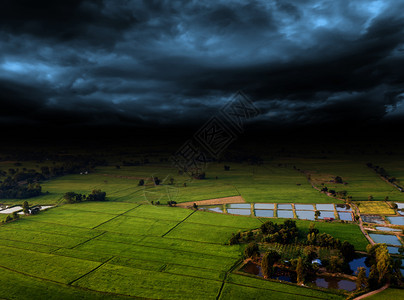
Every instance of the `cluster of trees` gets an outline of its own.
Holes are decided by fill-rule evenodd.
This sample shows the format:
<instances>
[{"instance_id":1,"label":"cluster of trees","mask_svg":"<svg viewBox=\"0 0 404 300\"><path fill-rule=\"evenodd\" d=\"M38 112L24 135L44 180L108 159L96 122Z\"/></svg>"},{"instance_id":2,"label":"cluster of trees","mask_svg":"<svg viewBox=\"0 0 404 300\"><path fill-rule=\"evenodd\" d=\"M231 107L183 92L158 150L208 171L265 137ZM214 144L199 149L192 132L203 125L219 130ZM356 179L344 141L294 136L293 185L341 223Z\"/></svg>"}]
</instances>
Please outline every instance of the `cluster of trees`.
<instances>
[{"instance_id":1,"label":"cluster of trees","mask_svg":"<svg viewBox=\"0 0 404 300\"><path fill-rule=\"evenodd\" d=\"M102 192L101 190L93 190L89 195L81 194L73 192L67 192L63 197L64 201L68 203L77 203L85 201L105 201L106 199L106 192Z\"/></svg>"},{"instance_id":2,"label":"cluster of trees","mask_svg":"<svg viewBox=\"0 0 404 300\"><path fill-rule=\"evenodd\" d=\"M399 186L398 185L399 182L398 182L397 178L389 175L383 167L379 167L378 165L374 165L370 162L369 161L366 165L370 168L371 168L382 177L389 182L394 184L398 187L399 187L402 192L403 190L403 188Z\"/></svg>"},{"instance_id":3,"label":"cluster of trees","mask_svg":"<svg viewBox=\"0 0 404 300\"><path fill-rule=\"evenodd\" d=\"M42 194L42 188L39 183L31 183L21 184L16 180L8 176L4 181L0 183L0 199L12 199L10 198L19 199L24 199L38 196Z\"/></svg>"},{"instance_id":4,"label":"cluster of trees","mask_svg":"<svg viewBox=\"0 0 404 300\"><path fill-rule=\"evenodd\" d=\"M273 221L268 221L261 225L260 230L263 236L262 239L263 242L276 242L286 244L296 241L299 232L295 221L291 220L287 220L282 224L278 224L271 222Z\"/></svg>"},{"instance_id":5,"label":"cluster of trees","mask_svg":"<svg viewBox=\"0 0 404 300\"><path fill-rule=\"evenodd\" d=\"M346 190L338 191L331 189L327 189L329 188L325 186L321 188L321 192L328 193L335 197L346 200L346 201L350 203L352 200L352 196L348 196L348 194Z\"/></svg>"},{"instance_id":6,"label":"cluster of trees","mask_svg":"<svg viewBox=\"0 0 404 300\"><path fill-rule=\"evenodd\" d=\"M403 277L400 271L401 260L393 260L390 255L387 248L386 244L377 244L371 245L369 244L366 249L368 254L368 262L370 266L370 271L368 279L364 278L360 285L362 287L367 287L373 289L375 289L387 283L392 283L397 284L403 283Z\"/></svg>"}]
</instances>

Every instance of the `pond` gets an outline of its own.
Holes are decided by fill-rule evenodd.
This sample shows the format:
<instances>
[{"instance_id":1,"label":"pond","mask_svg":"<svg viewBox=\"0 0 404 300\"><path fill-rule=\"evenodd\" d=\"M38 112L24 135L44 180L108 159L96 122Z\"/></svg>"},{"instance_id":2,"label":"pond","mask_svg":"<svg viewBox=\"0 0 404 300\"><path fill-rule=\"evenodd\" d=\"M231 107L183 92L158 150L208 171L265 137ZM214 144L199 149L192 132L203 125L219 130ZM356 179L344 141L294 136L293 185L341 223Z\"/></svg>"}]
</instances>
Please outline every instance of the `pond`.
<instances>
[{"instance_id":1,"label":"pond","mask_svg":"<svg viewBox=\"0 0 404 300\"><path fill-rule=\"evenodd\" d=\"M314 210L314 206L310 204L295 204L295 209L298 210Z\"/></svg>"},{"instance_id":2,"label":"pond","mask_svg":"<svg viewBox=\"0 0 404 300\"><path fill-rule=\"evenodd\" d=\"M227 207L233 209L233 208L236 209L250 209L251 205L248 203L234 203L232 204L228 204Z\"/></svg>"},{"instance_id":3,"label":"pond","mask_svg":"<svg viewBox=\"0 0 404 300\"><path fill-rule=\"evenodd\" d=\"M315 215L314 211L304 211L296 210L296 214L299 220L300 219L315 220Z\"/></svg>"},{"instance_id":4,"label":"pond","mask_svg":"<svg viewBox=\"0 0 404 300\"><path fill-rule=\"evenodd\" d=\"M383 227L379 226L375 228L377 229L375 230L385 231L396 232L400 232L403 230L386 227Z\"/></svg>"},{"instance_id":5,"label":"pond","mask_svg":"<svg viewBox=\"0 0 404 300\"><path fill-rule=\"evenodd\" d=\"M381 216L377 215L362 215L361 217L363 222L369 223L384 224L385 224L385 222L383 218Z\"/></svg>"},{"instance_id":6,"label":"pond","mask_svg":"<svg viewBox=\"0 0 404 300\"><path fill-rule=\"evenodd\" d=\"M366 276L369 276L370 269L366 264L366 256L364 256L354 259L350 262L349 261L349 266L352 271L353 274L355 274L355 273L359 267L364 267L366 271Z\"/></svg>"},{"instance_id":7,"label":"pond","mask_svg":"<svg viewBox=\"0 0 404 300\"><path fill-rule=\"evenodd\" d=\"M344 204L336 204L336 210L338 211L342 211L349 212L353 210L351 208L350 205Z\"/></svg>"},{"instance_id":8,"label":"pond","mask_svg":"<svg viewBox=\"0 0 404 300\"><path fill-rule=\"evenodd\" d=\"M387 246L388 252L391 254L399 254L398 247L391 246Z\"/></svg>"},{"instance_id":9,"label":"pond","mask_svg":"<svg viewBox=\"0 0 404 300\"><path fill-rule=\"evenodd\" d=\"M296 283L296 276L294 272L293 272L275 267L275 271L273 276L271 276L271 279L275 279L290 282ZM264 277L262 273L261 266L251 261L249 261L239 270L241 271L250 274L252 274L260 277Z\"/></svg>"},{"instance_id":10,"label":"pond","mask_svg":"<svg viewBox=\"0 0 404 300\"><path fill-rule=\"evenodd\" d=\"M404 211L402 210L398 210L398 212L400 215L404 215Z\"/></svg>"},{"instance_id":11,"label":"pond","mask_svg":"<svg viewBox=\"0 0 404 300\"><path fill-rule=\"evenodd\" d=\"M352 221L353 220L352 218L352 214L348 212L338 212L338 213L340 220L348 221Z\"/></svg>"},{"instance_id":12,"label":"pond","mask_svg":"<svg viewBox=\"0 0 404 300\"><path fill-rule=\"evenodd\" d=\"M227 209L227 213L231 214L240 215L249 215L251 214L251 210L249 209Z\"/></svg>"},{"instance_id":13,"label":"pond","mask_svg":"<svg viewBox=\"0 0 404 300\"><path fill-rule=\"evenodd\" d=\"M274 207L274 204L272 203L255 203L254 206L255 209L272 209L273 211Z\"/></svg>"},{"instance_id":14,"label":"pond","mask_svg":"<svg viewBox=\"0 0 404 300\"><path fill-rule=\"evenodd\" d=\"M350 291L354 291L356 288L356 283L353 281L338 278L330 277L317 277L311 281L312 284L318 287L326 288L330 289L334 289Z\"/></svg>"},{"instance_id":15,"label":"pond","mask_svg":"<svg viewBox=\"0 0 404 300\"><path fill-rule=\"evenodd\" d=\"M404 225L404 217L387 217L388 220L391 224L396 225Z\"/></svg>"},{"instance_id":16,"label":"pond","mask_svg":"<svg viewBox=\"0 0 404 300\"><path fill-rule=\"evenodd\" d=\"M332 204L316 204L316 209L319 210L333 211L334 209L334 205Z\"/></svg>"},{"instance_id":17,"label":"pond","mask_svg":"<svg viewBox=\"0 0 404 300\"><path fill-rule=\"evenodd\" d=\"M222 213L224 212L223 207L222 205L218 206L200 206L199 208L204 210L213 211L215 212Z\"/></svg>"},{"instance_id":18,"label":"pond","mask_svg":"<svg viewBox=\"0 0 404 300\"><path fill-rule=\"evenodd\" d=\"M404 209L404 203L396 203L399 210L400 209Z\"/></svg>"},{"instance_id":19,"label":"pond","mask_svg":"<svg viewBox=\"0 0 404 300\"><path fill-rule=\"evenodd\" d=\"M319 219L330 218L335 218L334 212L328 211L320 211L320 214Z\"/></svg>"},{"instance_id":20,"label":"pond","mask_svg":"<svg viewBox=\"0 0 404 300\"><path fill-rule=\"evenodd\" d=\"M280 210L292 210L292 205L290 204L278 204L277 209Z\"/></svg>"},{"instance_id":21,"label":"pond","mask_svg":"<svg viewBox=\"0 0 404 300\"><path fill-rule=\"evenodd\" d=\"M392 235L380 234L376 234L370 233L369 235L373 240L376 243L385 243L390 245L401 246L401 244L397 237L398 236Z\"/></svg>"},{"instance_id":22,"label":"pond","mask_svg":"<svg viewBox=\"0 0 404 300\"><path fill-rule=\"evenodd\" d=\"M274 217L274 210L262 209L256 209L255 212L255 216L258 217Z\"/></svg>"},{"instance_id":23,"label":"pond","mask_svg":"<svg viewBox=\"0 0 404 300\"><path fill-rule=\"evenodd\" d=\"M22 207L20 206L17 206L9 208L2 210L0 210L0 213L5 214L10 214L14 212L16 212L22 210Z\"/></svg>"},{"instance_id":24,"label":"pond","mask_svg":"<svg viewBox=\"0 0 404 300\"><path fill-rule=\"evenodd\" d=\"M344 279L331 277L323 277L315 276L311 278L308 278L309 284L316 286L325 288L338 289L342 289L348 291L353 291L356 287L356 282ZM270 278L289 282L296 283L296 273L278 268L275 268L275 274ZM261 266L251 261L248 261L239 271L243 272L261 277L263 277Z\"/></svg>"},{"instance_id":25,"label":"pond","mask_svg":"<svg viewBox=\"0 0 404 300\"><path fill-rule=\"evenodd\" d=\"M277 217L280 218L294 218L293 211L291 210L278 210L277 213Z\"/></svg>"}]
</instances>

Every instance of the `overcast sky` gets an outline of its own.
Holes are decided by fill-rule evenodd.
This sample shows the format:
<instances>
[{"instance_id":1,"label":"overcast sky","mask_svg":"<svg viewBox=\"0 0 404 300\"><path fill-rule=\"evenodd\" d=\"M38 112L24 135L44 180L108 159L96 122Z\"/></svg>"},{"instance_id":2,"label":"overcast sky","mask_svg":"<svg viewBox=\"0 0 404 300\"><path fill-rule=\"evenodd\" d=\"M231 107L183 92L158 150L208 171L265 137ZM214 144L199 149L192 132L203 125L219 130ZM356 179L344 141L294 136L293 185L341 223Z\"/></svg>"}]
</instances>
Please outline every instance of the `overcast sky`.
<instances>
[{"instance_id":1,"label":"overcast sky","mask_svg":"<svg viewBox=\"0 0 404 300\"><path fill-rule=\"evenodd\" d=\"M404 0L319 1L315 0L281 1L253 0L139 1L108 0L100 1L27 1L5 0L0 3L0 124L17 125L32 125L44 123L57 125L150 124L156 125L203 122L225 104L233 93L241 89L252 98L261 112L257 120L261 122L297 125L327 121L351 120L357 122L375 122L404 116Z\"/></svg>"}]
</instances>

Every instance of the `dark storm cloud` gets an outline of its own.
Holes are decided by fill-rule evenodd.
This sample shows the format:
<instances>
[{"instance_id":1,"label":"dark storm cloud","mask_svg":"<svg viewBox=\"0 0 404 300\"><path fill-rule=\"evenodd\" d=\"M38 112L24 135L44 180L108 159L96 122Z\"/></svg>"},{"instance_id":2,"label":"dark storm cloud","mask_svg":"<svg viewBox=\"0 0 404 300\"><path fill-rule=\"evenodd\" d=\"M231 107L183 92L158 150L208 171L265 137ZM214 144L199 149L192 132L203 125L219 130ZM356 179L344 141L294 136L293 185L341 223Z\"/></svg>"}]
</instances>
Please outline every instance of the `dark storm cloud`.
<instances>
[{"instance_id":1,"label":"dark storm cloud","mask_svg":"<svg viewBox=\"0 0 404 300\"><path fill-rule=\"evenodd\" d=\"M241 89L250 94L262 111L259 120L283 124L307 124L328 121L337 122L347 117L360 122L374 122L402 115L404 71L404 19L400 12L404 10L404 2L391 0L357 1L243 1L122 1L3 1L0 5L0 123L31 124L49 123L56 124L168 124L186 122L203 122L222 106L235 91Z\"/></svg>"}]
</instances>

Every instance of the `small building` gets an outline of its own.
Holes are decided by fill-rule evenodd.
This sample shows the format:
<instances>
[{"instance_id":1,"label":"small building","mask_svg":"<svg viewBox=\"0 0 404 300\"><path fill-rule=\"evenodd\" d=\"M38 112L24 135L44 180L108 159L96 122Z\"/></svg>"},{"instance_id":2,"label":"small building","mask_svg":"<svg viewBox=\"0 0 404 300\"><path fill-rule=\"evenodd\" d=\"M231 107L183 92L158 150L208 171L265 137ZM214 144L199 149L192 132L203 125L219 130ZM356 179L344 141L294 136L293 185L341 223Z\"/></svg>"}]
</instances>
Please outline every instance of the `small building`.
<instances>
[{"instance_id":1,"label":"small building","mask_svg":"<svg viewBox=\"0 0 404 300\"><path fill-rule=\"evenodd\" d=\"M331 217L325 217L324 220L327 221L332 221L335 219Z\"/></svg>"}]
</instances>

